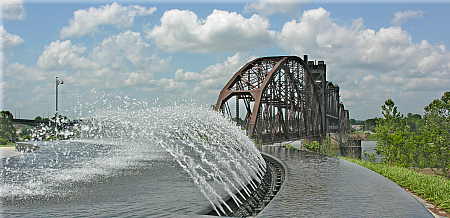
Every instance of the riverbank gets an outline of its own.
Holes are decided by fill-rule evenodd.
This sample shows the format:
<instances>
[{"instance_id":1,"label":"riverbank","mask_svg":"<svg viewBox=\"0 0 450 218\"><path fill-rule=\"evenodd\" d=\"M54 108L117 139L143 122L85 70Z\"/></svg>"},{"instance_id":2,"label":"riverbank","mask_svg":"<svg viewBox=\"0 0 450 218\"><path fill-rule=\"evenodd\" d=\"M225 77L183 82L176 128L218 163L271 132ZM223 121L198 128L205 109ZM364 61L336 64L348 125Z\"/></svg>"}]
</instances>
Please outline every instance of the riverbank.
<instances>
[{"instance_id":1,"label":"riverbank","mask_svg":"<svg viewBox=\"0 0 450 218\"><path fill-rule=\"evenodd\" d=\"M354 163L369 169L382 175L404 188L404 189L425 200L425 205L437 215L449 217L450 215L450 180L441 176L422 174L410 169L395 166L391 166L381 163L376 163L344 157L340 157L343 159ZM427 205L428 202L433 205Z\"/></svg>"}]
</instances>

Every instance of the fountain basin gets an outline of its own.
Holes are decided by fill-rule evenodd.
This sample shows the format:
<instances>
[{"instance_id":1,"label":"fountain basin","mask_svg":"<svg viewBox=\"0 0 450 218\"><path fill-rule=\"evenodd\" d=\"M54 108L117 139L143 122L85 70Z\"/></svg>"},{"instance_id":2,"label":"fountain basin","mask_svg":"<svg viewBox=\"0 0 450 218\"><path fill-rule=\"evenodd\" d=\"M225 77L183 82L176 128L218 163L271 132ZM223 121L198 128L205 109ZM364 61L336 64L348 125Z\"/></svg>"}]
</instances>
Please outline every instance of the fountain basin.
<instances>
[{"instance_id":1,"label":"fountain basin","mask_svg":"<svg viewBox=\"0 0 450 218\"><path fill-rule=\"evenodd\" d=\"M227 205L231 207L233 211L233 213L224 214L227 216L234 217L242 217L255 216L263 210L272 200L282 188L283 183L286 179L286 175L285 168L280 160L266 153L261 153L267 165L266 172L264 176L262 181L254 191L245 199L239 196L239 200L243 203L238 206L235 202L231 197L226 198ZM202 214L214 216L220 216L212 208ZM246 185L250 189L250 185Z\"/></svg>"}]
</instances>

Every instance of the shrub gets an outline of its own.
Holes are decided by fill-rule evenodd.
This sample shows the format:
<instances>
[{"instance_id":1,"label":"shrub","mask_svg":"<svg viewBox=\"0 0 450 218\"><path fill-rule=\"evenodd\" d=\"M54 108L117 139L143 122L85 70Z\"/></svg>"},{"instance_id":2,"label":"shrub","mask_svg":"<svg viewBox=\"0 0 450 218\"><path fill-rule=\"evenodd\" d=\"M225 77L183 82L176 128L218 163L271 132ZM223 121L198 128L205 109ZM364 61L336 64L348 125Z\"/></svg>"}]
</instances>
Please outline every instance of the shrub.
<instances>
[{"instance_id":1,"label":"shrub","mask_svg":"<svg viewBox=\"0 0 450 218\"><path fill-rule=\"evenodd\" d=\"M5 145L9 143L9 140L8 140L4 138L0 137L0 143L1 145Z\"/></svg>"},{"instance_id":2,"label":"shrub","mask_svg":"<svg viewBox=\"0 0 450 218\"><path fill-rule=\"evenodd\" d=\"M320 143L316 141L313 141L309 143L305 143L305 148L311 151L318 152L320 149Z\"/></svg>"}]
</instances>

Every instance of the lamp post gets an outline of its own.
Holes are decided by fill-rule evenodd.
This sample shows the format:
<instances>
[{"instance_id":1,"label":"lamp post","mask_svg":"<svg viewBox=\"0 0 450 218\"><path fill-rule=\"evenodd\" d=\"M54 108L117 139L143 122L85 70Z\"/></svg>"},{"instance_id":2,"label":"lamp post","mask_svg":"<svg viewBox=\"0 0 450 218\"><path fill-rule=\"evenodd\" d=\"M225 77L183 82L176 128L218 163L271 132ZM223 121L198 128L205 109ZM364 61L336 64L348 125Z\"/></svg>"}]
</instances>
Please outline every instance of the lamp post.
<instances>
[{"instance_id":1,"label":"lamp post","mask_svg":"<svg viewBox=\"0 0 450 218\"><path fill-rule=\"evenodd\" d=\"M56 117L58 114L58 86L62 84L64 84L63 80L60 80L58 76L56 78Z\"/></svg>"},{"instance_id":2,"label":"lamp post","mask_svg":"<svg viewBox=\"0 0 450 218\"><path fill-rule=\"evenodd\" d=\"M55 117L55 130L57 135L58 129L58 122L59 124L58 119L58 86L62 84L64 84L63 80L60 80L57 75L56 78L56 106L55 110L56 108Z\"/></svg>"}]
</instances>

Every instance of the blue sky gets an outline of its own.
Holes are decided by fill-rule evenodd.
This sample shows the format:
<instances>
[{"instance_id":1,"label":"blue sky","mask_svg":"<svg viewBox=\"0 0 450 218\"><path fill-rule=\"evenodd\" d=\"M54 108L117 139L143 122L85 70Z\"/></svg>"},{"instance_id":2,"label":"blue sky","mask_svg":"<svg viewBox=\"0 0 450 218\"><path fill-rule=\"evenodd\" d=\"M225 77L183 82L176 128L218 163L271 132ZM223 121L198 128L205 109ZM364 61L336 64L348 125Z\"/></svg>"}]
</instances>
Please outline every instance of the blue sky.
<instances>
[{"instance_id":1,"label":"blue sky","mask_svg":"<svg viewBox=\"0 0 450 218\"><path fill-rule=\"evenodd\" d=\"M403 112L423 113L423 107L433 99L440 97L450 86L450 28L445 28L450 17L449 13L450 3L367 3L363 4L350 2L316 3L294 0L270 0L205 3L201 2L182 3L178 2L162 3L155 1L128 1L116 2L97 1L93 4L86 1L72 1L65 3L11 0L4 0L2 4L2 22L0 32L2 39L2 64L1 103L2 110L9 110L23 118L48 115L54 113L54 78L58 75L66 81L60 90L61 102L60 108L64 111L72 111L79 103L93 101L91 91L113 93L150 101L157 98L169 101L188 99L207 104L214 103L220 90L226 82L241 66L254 57L278 55L310 55L310 59L325 60L328 66L328 79L340 85L342 99L352 118L363 119L379 116L380 105L388 98L393 98Z\"/></svg>"}]
</instances>

